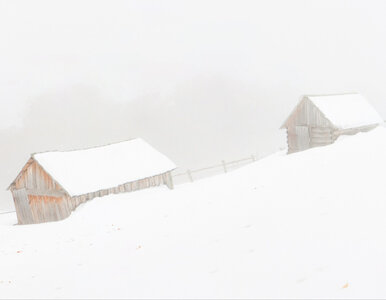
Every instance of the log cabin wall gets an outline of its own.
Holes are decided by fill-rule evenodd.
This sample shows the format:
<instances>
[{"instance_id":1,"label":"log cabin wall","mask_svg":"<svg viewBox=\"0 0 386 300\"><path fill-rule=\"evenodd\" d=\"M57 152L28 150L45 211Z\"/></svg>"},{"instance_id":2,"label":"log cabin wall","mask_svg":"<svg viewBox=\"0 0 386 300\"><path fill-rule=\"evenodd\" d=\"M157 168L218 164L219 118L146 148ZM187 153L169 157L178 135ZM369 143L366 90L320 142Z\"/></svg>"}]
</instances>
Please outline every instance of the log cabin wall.
<instances>
[{"instance_id":1,"label":"log cabin wall","mask_svg":"<svg viewBox=\"0 0 386 300\"><path fill-rule=\"evenodd\" d=\"M332 134L335 128L328 119L327 120L317 107L309 100L306 97L300 104L287 122L287 133L288 153L298 152L313 147L327 145L333 143L335 140Z\"/></svg>"}]
</instances>

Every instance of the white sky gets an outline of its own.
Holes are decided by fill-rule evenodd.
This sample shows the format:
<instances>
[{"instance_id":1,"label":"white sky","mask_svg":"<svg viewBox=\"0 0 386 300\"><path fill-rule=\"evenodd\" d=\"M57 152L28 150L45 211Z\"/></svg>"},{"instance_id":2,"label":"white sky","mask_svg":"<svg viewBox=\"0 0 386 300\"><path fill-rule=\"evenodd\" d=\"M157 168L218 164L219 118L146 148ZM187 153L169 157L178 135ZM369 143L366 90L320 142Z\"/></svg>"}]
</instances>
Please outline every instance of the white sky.
<instances>
[{"instance_id":1,"label":"white sky","mask_svg":"<svg viewBox=\"0 0 386 300\"><path fill-rule=\"evenodd\" d=\"M382 1L309 1L90 1L35 1L0 0L0 126L4 128L20 123L27 104L39 95L80 84L97 88L110 101L131 101L139 95L157 93L167 97L177 86L199 76L219 76L256 86L267 95L267 99L255 97L257 102L274 101L284 105L273 112L281 117L285 116L301 94L358 91L366 94L384 116L386 109L383 99L386 95L383 87L386 77L386 3Z\"/></svg>"}]
</instances>

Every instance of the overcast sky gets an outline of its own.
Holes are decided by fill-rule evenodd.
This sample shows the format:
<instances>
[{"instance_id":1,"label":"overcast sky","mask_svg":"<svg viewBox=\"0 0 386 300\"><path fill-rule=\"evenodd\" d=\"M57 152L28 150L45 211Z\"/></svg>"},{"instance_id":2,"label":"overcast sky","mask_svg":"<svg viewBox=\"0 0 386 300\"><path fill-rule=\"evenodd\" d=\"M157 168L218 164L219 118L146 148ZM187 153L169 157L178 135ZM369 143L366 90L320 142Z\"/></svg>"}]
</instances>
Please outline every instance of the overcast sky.
<instances>
[{"instance_id":1,"label":"overcast sky","mask_svg":"<svg viewBox=\"0 0 386 300\"><path fill-rule=\"evenodd\" d=\"M106 1L0 0L0 133L4 149L2 155L13 156L13 164L8 166L3 185L16 173L30 152L86 146L141 136L170 156L182 167L200 166L223 159L230 159L256 152L273 152L286 143L278 129L302 94L359 92L365 95L382 116L386 118L386 1L325 0L283 1L181 1Z\"/></svg>"},{"instance_id":2,"label":"overcast sky","mask_svg":"<svg viewBox=\"0 0 386 300\"><path fill-rule=\"evenodd\" d=\"M20 122L26 104L41 94L70 87L79 84L97 88L110 101L133 101L139 95L158 93L168 96L181 83L203 75L218 76L256 86L272 95L269 100L284 104L276 113L283 117L297 99L298 94L357 90L367 94L382 113L386 114L386 108L382 107L383 87L385 77L386 1L325 1L196 1L91 1L13 0L0 2L0 88L1 114L0 123L2 127L11 126ZM287 91L288 98L274 98L278 90ZM258 103L268 100L255 98Z\"/></svg>"}]
</instances>

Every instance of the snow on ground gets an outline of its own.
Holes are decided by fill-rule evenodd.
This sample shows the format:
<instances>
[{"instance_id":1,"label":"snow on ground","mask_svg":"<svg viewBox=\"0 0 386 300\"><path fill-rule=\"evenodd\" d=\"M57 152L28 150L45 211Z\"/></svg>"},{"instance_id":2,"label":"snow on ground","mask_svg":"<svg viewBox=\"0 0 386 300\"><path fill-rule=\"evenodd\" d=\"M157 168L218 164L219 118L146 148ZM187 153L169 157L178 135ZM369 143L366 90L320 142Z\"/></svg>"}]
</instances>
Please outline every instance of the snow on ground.
<instances>
[{"instance_id":1,"label":"snow on ground","mask_svg":"<svg viewBox=\"0 0 386 300\"><path fill-rule=\"evenodd\" d=\"M173 192L163 187L95 199L79 207L70 218L60 222L35 225L11 226L16 222L15 215L0 215L0 298L292 298L386 298L386 203L385 194L386 146L386 128L377 128L371 132L344 139L330 146L317 148L287 156L280 153L233 172L193 183L177 186Z\"/></svg>"}]
</instances>

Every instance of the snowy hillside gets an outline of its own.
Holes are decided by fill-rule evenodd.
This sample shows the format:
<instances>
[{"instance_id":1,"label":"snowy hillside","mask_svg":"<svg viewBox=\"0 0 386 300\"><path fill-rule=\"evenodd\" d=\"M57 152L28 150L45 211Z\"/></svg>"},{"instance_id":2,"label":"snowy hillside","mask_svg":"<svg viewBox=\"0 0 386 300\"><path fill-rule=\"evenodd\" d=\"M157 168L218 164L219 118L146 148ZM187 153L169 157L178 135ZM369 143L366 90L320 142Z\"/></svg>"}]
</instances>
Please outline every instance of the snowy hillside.
<instances>
[{"instance_id":1,"label":"snowy hillside","mask_svg":"<svg viewBox=\"0 0 386 300\"><path fill-rule=\"evenodd\" d=\"M23 226L10 226L16 222L16 215L0 215L0 298L86 297L91 298L306 298L386 298L386 179L386 128L378 128L368 133L346 138L332 145L290 155L280 153L233 172L197 182L178 186L172 192L165 187L95 199L78 208L69 219L62 222Z\"/></svg>"}]
</instances>

